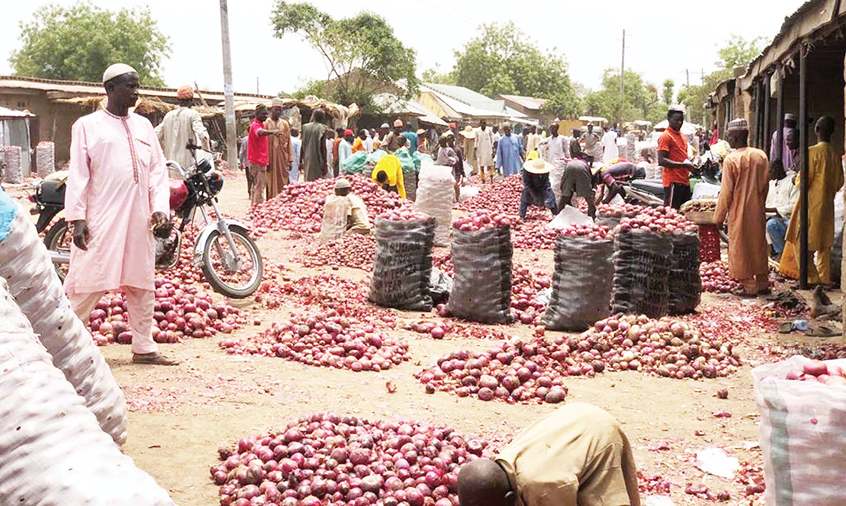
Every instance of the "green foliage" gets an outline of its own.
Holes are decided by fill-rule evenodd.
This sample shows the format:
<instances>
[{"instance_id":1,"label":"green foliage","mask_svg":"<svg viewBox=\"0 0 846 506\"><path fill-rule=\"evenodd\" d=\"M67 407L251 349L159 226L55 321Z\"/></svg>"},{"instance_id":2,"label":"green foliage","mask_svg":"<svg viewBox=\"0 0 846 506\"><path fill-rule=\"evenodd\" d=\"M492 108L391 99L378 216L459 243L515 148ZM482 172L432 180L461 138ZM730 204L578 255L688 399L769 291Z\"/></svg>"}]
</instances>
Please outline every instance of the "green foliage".
<instances>
[{"instance_id":1,"label":"green foliage","mask_svg":"<svg viewBox=\"0 0 846 506\"><path fill-rule=\"evenodd\" d=\"M349 18L335 19L308 3L293 3L277 0L272 13L272 21L275 36L279 38L292 34L300 34L323 56L328 68L327 79L320 85L311 82L303 92L315 91L322 87L324 91L316 95L347 105L354 103L371 112L376 112L372 98L374 94L385 91L399 92L402 98L408 98L416 93L419 82L416 76L416 55L413 49L405 47L395 36L392 28L382 17L365 12Z\"/></svg>"},{"instance_id":2,"label":"green foliage","mask_svg":"<svg viewBox=\"0 0 846 506\"><path fill-rule=\"evenodd\" d=\"M491 97L501 94L511 94L551 99L547 109L562 116L576 115L579 108L578 99L567 71L567 65L554 49L544 52L533 45L529 39L512 21L506 24L489 24L480 26L480 34L465 45L463 49L455 53L456 63L451 75L455 83Z\"/></svg>"},{"instance_id":3,"label":"green foliage","mask_svg":"<svg viewBox=\"0 0 846 506\"><path fill-rule=\"evenodd\" d=\"M644 82L642 77L639 73L632 71L626 71L624 80L625 94L621 97L620 90L620 78L619 71L615 69L607 69L604 73L601 86L599 90L589 93L585 99L586 114L593 116L600 116L619 123L644 119L655 123L665 116L667 108L658 95L658 90L654 85Z\"/></svg>"},{"instance_id":4,"label":"green foliage","mask_svg":"<svg viewBox=\"0 0 846 506\"><path fill-rule=\"evenodd\" d=\"M21 47L13 52L10 58L11 65L17 75L53 79L77 80L99 82L105 69L113 63L122 62L132 66L138 71L142 85L164 85L160 74L162 61L170 52L168 37L161 33L148 8L132 9L122 9L116 12L102 9L87 2L80 2L67 7L51 4L43 6L34 13L32 21L21 24Z\"/></svg>"},{"instance_id":5,"label":"green foliage","mask_svg":"<svg viewBox=\"0 0 846 506\"><path fill-rule=\"evenodd\" d=\"M421 81L428 83L450 85L457 85L454 75L451 73L442 73L437 65L436 68L424 70L421 76Z\"/></svg>"},{"instance_id":6,"label":"green foliage","mask_svg":"<svg viewBox=\"0 0 846 506\"><path fill-rule=\"evenodd\" d=\"M672 104L674 92L675 82L671 79L666 79L663 84L662 98L665 105L669 106Z\"/></svg>"},{"instance_id":7,"label":"green foliage","mask_svg":"<svg viewBox=\"0 0 846 506\"><path fill-rule=\"evenodd\" d=\"M758 37L748 40L740 36L732 35L727 42L726 45L718 50L719 59L714 63L719 70L731 74L735 68L748 65L755 57L759 55L766 41L764 37Z\"/></svg>"}]
</instances>

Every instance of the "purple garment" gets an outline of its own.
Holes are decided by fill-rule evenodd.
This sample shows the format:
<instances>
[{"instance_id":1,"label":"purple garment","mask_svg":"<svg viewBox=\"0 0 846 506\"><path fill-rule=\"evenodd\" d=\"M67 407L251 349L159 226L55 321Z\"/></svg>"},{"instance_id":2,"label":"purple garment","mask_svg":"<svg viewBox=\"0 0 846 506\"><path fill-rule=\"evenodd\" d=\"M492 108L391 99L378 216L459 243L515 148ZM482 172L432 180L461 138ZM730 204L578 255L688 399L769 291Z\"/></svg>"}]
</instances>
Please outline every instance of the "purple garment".
<instances>
[{"instance_id":1,"label":"purple garment","mask_svg":"<svg viewBox=\"0 0 846 506\"><path fill-rule=\"evenodd\" d=\"M795 129L787 127L783 127L783 142L781 159L785 170L792 170L795 166L795 151L789 148L789 140L793 135L797 135ZM777 130L772 135L769 157L770 160L774 160L779 158L777 151Z\"/></svg>"}]
</instances>

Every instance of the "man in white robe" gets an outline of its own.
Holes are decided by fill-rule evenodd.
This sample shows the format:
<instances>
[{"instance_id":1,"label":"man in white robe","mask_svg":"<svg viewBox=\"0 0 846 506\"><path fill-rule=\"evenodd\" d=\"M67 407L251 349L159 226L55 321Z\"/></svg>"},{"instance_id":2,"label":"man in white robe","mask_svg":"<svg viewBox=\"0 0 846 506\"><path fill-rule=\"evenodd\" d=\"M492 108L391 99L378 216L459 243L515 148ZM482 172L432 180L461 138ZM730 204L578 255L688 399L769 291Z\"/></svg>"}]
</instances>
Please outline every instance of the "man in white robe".
<instances>
[{"instance_id":1,"label":"man in white robe","mask_svg":"<svg viewBox=\"0 0 846 506\"><path fill-rule=\"evenodd\" d=\"M154 282L155 257L153 229L166 224L169 211L169 187L164 156L153 127L145 117L128 112L138 99L139 76L129 65L117 64L106 69L103 79L108 98L108 107L78 119L72 129L71 154L64 215L73 228L73 244L65 289L73 309L83 322L87 322L91 311L106 292L121 290L126 294L134 363L174 365L179 363L160 354L151 334L155 299Z\"/></svg>"}]
</instances>

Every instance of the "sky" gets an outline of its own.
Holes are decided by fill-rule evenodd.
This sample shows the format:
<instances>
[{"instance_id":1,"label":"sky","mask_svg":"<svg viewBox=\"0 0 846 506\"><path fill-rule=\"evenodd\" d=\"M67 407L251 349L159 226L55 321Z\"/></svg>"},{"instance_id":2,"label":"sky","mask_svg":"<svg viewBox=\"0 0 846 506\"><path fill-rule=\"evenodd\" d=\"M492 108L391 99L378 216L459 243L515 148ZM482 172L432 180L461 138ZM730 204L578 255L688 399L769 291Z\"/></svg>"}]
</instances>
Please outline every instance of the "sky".
<instances>
[{"instance_id":1,"label":"sky","mask_svg":"<svg viewBox=\"0 0 846 506\"><path fill-rule=\"evenodd\" d=\"M646 80L659 85L668 77L681 86L689 78L691 84L699 84L702 72L713 71L718 49L733 33L745 37L764 36L771 41L786 17L794 12L805 0L713 0L704 3L673 0L504 1L498 0L429 0L418 2L376 2L367 4L353 1L313 0L319 8L337 18L354 15L366 6L392 24L399 40L417 51L418 74L431 67L448 72L454 63L454 51L476 36L480 24L514 21L539 48L555 49L569 64L571 79L592 88L598 87L604 68L620 68L622 56L622 30L626 31L626 68L640 72ZM274 39L269 17L275 0L229 0L229 19L235 92L271 94L294 91L309 80L327 77L321 56L296 34ZM147 5L163 32L170 37L172 53L164 65L163 76L167 86L175 87L197 81L201 89L223 90L219 2L210 0L175 1L171 0L92 0L94 4L111 9ZM73 4L71 0L31 0L27 2L5 2L0 22L0 75L12 74L7 57L19 44L19 23L28 21L35 10L46 3Z\"/></svg>"}]
</instances>

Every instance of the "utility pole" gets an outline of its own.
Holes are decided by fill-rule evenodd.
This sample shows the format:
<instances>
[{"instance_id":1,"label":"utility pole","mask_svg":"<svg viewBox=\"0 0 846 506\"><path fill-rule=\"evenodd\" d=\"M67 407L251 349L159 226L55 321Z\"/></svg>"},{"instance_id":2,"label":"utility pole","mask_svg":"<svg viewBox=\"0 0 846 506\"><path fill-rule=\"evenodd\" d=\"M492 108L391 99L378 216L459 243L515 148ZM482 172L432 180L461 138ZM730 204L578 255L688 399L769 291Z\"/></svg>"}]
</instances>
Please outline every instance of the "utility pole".
<instances>
[{"instance_id":1,"label":"utility pole","mask_svg":"<svg viewBox=\"0 0 846 506\"><path fill-rule=\"evenodd\" d=\"M259 77L258 75L256 78L256 94L258 95L260 94Z\"/></svg>"},{"instance_id":2,"label":"utility pole","mask_svg":"<svg viewBox=\"0 0 846 506\"><path fill-rule=\"evenodd\" d=\"M686 85L689 89L690 85L690 74L689 69L686 69Z\"/></svg>"},{"instance_id":3,"label":"utility pole","mask_svg":"<svg viewBox=\"0 0 846 506\"><path fill-rule=\"evenodd\" d=\"M231 171L238 167L237 135L234 106L234 94L231 58L227 0L220 0L221 37L222 45L223 62L224 84L225 108L226 136L226 143L227 147L226 158Z\"/></svg>"},{"instance_id":4,"label":"utility pole","mask_svg":"<svg viewBox=\"0 0 846 506\"><path fill-rule=\"evenodd\" d=\"M620 110L618 113L618 121L622 121L622 108L624 107L625 99L625 85L624 81L625 77L625 59L626 37L626 32L623 28L622 37L622 60L621 65L620 88L620 95L621 99L620 106Z\"/></svg>"}]
</instances>

